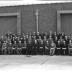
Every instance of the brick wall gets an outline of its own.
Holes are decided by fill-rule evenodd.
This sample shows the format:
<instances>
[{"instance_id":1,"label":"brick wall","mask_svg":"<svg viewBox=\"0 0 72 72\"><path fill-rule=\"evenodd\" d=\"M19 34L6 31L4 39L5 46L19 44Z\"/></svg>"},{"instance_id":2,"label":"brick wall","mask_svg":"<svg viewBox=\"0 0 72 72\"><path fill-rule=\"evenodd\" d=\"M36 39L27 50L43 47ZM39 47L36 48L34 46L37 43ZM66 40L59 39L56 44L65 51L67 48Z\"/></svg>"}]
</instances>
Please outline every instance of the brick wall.
<instances>
[{"instance_id":1,"label":"brick wall","mask_svg":"<svg viewBox=\"0 0 72 72\"><path fill-rule=\"evenodd\" d=\"M30 32L36 31L36 24L35 20L36 22L35 15L35 11L38 7L39 11L39 31L42 32L43 30L43 32L51 30L54 31L56 31L57 19L57 10L72 10L72 3L60 3L56 4L57 3L53 4L45 4L31 5L16 6L2 7L0 7L0 13L5 13L3 12L8 13L18 12L18 10L21 14L21 26L22 32L28 32L32 31ZM1 29L1 24L0 27Z\"/></svg>"}]
</instances>

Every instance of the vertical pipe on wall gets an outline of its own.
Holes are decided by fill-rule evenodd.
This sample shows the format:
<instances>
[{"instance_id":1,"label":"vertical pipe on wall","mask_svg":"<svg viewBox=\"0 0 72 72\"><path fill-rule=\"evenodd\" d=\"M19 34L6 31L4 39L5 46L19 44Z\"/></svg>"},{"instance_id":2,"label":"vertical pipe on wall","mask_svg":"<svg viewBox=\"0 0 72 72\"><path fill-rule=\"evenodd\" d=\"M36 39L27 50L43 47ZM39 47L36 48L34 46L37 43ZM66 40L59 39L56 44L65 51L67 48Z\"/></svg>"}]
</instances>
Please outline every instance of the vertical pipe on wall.
<instances>
[{"instance_id":1,"label":"vertical pipe on wall","mask_svg":"<svg viewBox=\"0 0 72 72\"><path fill-rule=\"evenodd\" d=\"M39 11L40 10L36 9L36 15L35 13L36 17L36 31L39 32L39 22L38 24L39 18Z\"/></svg>"},{"instance_id":2,"label":"vertical pipe on wall","mask_svg":"<svg viewBox=\"0 0 72 72\"><path fill-rule=\"evenodd\" d=\"M21 34L21 16L19 11L17 14L17 33Z\"/></svg>"},{"instance_id":3,"label":"vertical pipe on wall","mask_svg":"<svg viewBox=\"0 0 72 72\"><path fill-rule=\"evenodd\" d=\"M60 11L57 11L57 31L58 33L61 32L61 20Z\"/></svg>"}]
</instances>

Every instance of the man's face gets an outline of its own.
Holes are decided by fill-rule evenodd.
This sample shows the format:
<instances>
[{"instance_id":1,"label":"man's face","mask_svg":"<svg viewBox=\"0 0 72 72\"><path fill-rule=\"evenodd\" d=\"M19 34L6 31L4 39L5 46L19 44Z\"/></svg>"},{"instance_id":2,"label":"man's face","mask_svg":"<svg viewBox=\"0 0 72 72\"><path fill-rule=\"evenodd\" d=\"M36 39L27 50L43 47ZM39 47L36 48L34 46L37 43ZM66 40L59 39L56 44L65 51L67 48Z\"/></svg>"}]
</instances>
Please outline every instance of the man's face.
<instances>
[{"instance_id":1,"label":"man's face","mask_svg":"<svg viewBox=\"0 0 72 72\"><path fill-rule=\"evenodd\" d=\"M67 36L64 37L67 39Z\"/></svg>"},{"instance_id":2,"label":"man's face","mask_svg":"<svg viewBox=\"0 0 72 72\"><path fill-rule=\"evenodd\" d=\"M39 38L40 39L41 39L40 35Z\"/></svg>"},{"instance_id":3,"label":"man's face","mask_svg":"<svg viewBox=\"0 0 72 72\"><path fill-rule=\"evenodd\" d=\"M21 41L18 42L21 44Z\"/></svg>"},{"instance_id":4,"label":"man's face","mask_svg":"<svg viewBox=\"0 0 72 72\"><path fill-rule=\"evenodd\" d=\"M3 39L3 36L0 37Z\"/></svg>"},{"instance_id":5,"label":"man's face","mask_svg":"<svg viewBox=\"0 0 72 72\"><path fill-rule=\"evenodd\" d=\"M71 40L68 42L71 43Z\"/></svg>"},{"instance_id":6,"label":"man's face","mask_svg":"<svg viewBox=\"0 0 72 72\"><path fill-rule=\"evenodd\" d=\"M48 44L49 44L48 40L47 43Z\"/></svg>"},{"instance_id":7,"label":"man's face","mask_svg":"<svg viewBox=\"0 0 72 72\"><path fill-rule=\"evenodd\" d=\"M60 41L57 42L60 43Z\"/></svg>"},{"instance_id":8,"label":"man's face","mask_svg":"<svg viewBox=\"0 0 72 72\"><path fill-rule=\"evenodd\" d=\"M14 43L16 44L16 40Z\"/></svg>"},{"instance_id":9,"label":"man's face","mask_svg":"<svg viewBox=\"0 0 72 72\"><path fill-rule=\"evenodd\" d=\"M32 33L35 34L35 33L36 32Z\"/></svg>"}]
</instances>

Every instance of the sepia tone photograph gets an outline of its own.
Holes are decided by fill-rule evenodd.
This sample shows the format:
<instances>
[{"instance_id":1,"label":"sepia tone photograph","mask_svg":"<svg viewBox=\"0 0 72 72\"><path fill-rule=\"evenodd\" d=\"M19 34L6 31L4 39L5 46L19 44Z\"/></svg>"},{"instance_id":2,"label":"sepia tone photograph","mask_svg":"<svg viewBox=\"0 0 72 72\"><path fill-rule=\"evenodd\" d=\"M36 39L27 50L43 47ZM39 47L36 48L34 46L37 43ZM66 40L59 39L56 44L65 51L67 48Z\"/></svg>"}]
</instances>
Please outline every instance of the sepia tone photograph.
<instances>
[{"instance_id":1,"label":"sepia tone photograph","mask_svg":"<svg viewBox=\"0 0 72 72\"><path fill-rule=\"evenodd\" d=\"M36 71L36 72L38 71L40 72L39 69L43 70L47 70L44 72L46 72L49 70L65 70L69 68L69 70L71 69L72 65L72 1L70 0L35 0L25 0L18 0L12 1L14 0L9 1L3 0L5 1L0 1L0 68L2 71L6 71L9 70L13 72L12 70L14 70L16 72L15 70L17 69L19 72L23 70L24 69L28 70L29 72L33 70L33 71L34 72L35 70L34 70L36 67ZM27 68L31 68L32 70L31 70Z\"/></svg>"}]
</instances>

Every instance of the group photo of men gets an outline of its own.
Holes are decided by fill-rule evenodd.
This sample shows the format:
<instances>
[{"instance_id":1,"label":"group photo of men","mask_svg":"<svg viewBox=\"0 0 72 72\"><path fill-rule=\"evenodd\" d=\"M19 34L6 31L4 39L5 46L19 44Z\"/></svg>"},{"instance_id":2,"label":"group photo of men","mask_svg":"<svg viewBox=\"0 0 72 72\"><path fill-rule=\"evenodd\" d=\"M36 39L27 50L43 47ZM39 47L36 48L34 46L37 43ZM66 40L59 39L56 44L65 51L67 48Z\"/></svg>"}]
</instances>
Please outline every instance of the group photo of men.
<instances>
[{"instance_id":1,"label":"group photo of men","mask_svg":"<svg viewBox=\"0 0 72 72\"><path fill-rule=\"evenodd\" d=\"M63 31L62 33L58 33L50 31L48 32L36 32L38 33L34 32L22 33L23 34L17 33L16 34L14 33L9 32L4 35L3 34L0 38L0 55L52 55L50 56L57 55L72 55L72 36L70 35L66 35Z\"/></svg>"}]
</instances>

